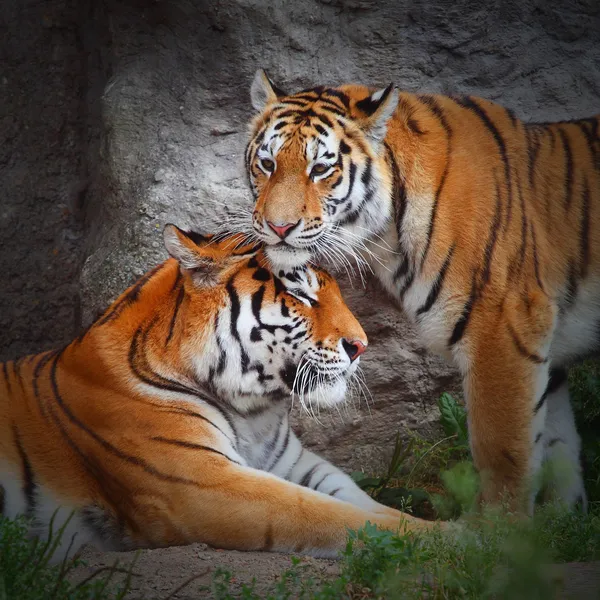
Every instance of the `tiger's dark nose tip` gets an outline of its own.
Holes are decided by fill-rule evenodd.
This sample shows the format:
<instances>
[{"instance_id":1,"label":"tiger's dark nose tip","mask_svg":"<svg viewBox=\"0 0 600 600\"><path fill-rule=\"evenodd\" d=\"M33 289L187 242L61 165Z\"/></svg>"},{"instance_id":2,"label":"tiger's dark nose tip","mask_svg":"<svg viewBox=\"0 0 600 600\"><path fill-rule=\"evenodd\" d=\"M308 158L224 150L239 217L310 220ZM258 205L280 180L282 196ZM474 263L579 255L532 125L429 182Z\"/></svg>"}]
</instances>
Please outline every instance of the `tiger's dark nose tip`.
<instances>
[{"instance_id":1,"label":"tiger's dark nose tip","mask_svg":"<svg viewBox=\"0 0 600 600\"><path fill-rule=\"evenodd\" d=\"M270 222L272 221L267 221L268 226L282 239L284 239L290 231L292 229L298 224L298 222L294 223L285 223L280 225Z\"/></svg>"},{"instance_id":2,"label":"tiger's dark nose tip","mask_svg":"<svg viewBox=\"0 0 600 600\"><path fill-rule=\"evenodd\" d=\"M352 362L365 352L367 346L362 341L358 340L349 340L343 339L342 344L348 356Z\"/></svg>"}]
</instances>

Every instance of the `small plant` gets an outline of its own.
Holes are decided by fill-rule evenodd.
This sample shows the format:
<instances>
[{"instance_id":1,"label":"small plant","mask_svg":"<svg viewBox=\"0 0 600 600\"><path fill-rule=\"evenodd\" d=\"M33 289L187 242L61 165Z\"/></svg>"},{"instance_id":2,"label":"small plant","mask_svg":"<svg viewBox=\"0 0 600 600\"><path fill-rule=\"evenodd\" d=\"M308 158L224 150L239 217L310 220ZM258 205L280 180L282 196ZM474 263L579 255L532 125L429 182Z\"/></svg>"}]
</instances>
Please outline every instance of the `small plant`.
<instances>
[{"instance_id":1,"label":"small plant","mask_svg":"<svg viewBox=\"0 0 600 600\"><path fill-rule=\"evenodd\" d=\"M466 412L451 394L445 393L439 398L440 424L445 434L444 438L434 443L414 434L407 442L403 442L398 431L396 436L393 453L386 472L383 476L371 476L359 471L352 472L351 476L360 488L367 491L379 502L414 514L424 518L435 518L434 500L442 507L438 496L444 485L441 474L457 463L465 461L469 454ZM459 500L455 502L445 502L443 513L458 516L460 507L464 505L464 501Z\"/></svg>"},{"instance_id":2,"label":"small plant","mask_svg":"<svg viewBox=\"0 0 600 600\"><path fill-rule=\"evenodd\" d=\"M469 447L468 438L467 415L463 406L459 404L451 394L445 392L440 397L438 401L438 406L440 413L440 422L447 437L454 440L454 447L463 450L468 451Z\"/></svg>"},{"instance_id":3,"label":"small plant","mask_svg":"<svg viewBox=\"0 0 600 600\"><path fill-rule=\"evenodd\" d=\"M119 569L116 563L111 569L101 569L79 584L72 584L66 577L74 567L80 565L82 561L65 559L62 563L55 565L49 564L59 545L69 520L57 531L52 531L55 514L51 521L47 540L31 539L28 535L28 521L22 517L12 520L0 516L0 600L121 600L127 592L132 574L133 563L128 570ZM119 585L113 584L113 578L116 573L126 573L126 581Z\"/></svg>"}]
</instances>

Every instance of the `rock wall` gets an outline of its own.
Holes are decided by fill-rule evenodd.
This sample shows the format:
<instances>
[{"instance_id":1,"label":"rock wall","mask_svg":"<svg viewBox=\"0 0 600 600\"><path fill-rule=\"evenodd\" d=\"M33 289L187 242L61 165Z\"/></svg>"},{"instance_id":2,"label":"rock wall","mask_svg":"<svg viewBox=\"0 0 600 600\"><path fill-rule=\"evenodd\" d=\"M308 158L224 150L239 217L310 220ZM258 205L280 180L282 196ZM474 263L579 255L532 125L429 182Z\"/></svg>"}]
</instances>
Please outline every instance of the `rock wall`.
<instances>
[{"instance_id":1,"label":"rock wall","mask_svg":"<svg viewBox=\"0 0 600 600\"><path fill-rule=\"evenodd\" d=\"M81 220L80 197L85 185L85 132L82 98L85 94L85 57L82 52L79 30L79 10L76 0L48 0L43 3L15 1L2 2L0 20L0 360L52 347L69 339L78 330L78 279L82 261L81 245L83 229Z\"/></svg>"},{"instance_id":2,"label":"rock wall","mask_svg":"<svg viewBox=\"0 0 600 600\"><path fill-rule=\"evenodd\" d=\"M29 65L31 80L22 86L43 89L36 101L54 119L67 121L79 113L79 139L88 185L84 206L86 228L80 286L84 324L139 275L165 256L160 234L166 221L207 230L220 220L224 206L251 207L242 167L247 122L251 114L248 90L254 70L264 66L280 87L294 90L319 83L366 82L384 86L390 81L409 91L473 93L503 102L527 121L580 117L600 111L600 6L596 0L567 3L538 0L475 2L462 0L421 3L398 0L298 0L294 2L252 0L90 1L78 4L78 43L87 60L78 72L84 78L86 94L79 93L80 105L60 104L56 81L38 83L34 75L45 68L42 62ZM363 365L375 401L370 410L350 407L345 415L322 417L325 427L300 417L297 422L305 442L345 466L373 467L400 428L427 429L435 420L435 399L441 391L457 387L454 372L437 359L424 353L411 329L374 284L365 290L343 286L347 299L363 323L372 343ZM26 331L40 331L40 342L67 332L45 316L53 311L39 308L13 322L11 303L27 306L32 296L25 286L14 290L11 278L3 268L4 333L21 339ZM49 254L43 265L51 274L40 276L33 264L23 264L24 280L46 284L37 295L44 306L65 311L64 324L75 315L71 304L53 299L55 273L62 273L64 257ZM50 214L68 188L40 178L18 195L23 206L19 228L38 210L33 197L43 197L39 210ZM0 145L0 169L7 174L36 171L36 149L19 134L8 139L8 148L28 158L5 165ZM67 145L55 148L58 170L63 174L77 164ZM3 204L0 224L13 232ZM28 47L23 55L46 55L38 48ZM36 346L32 341L13 343L14 349ZM14 103L13 112L27 116L27 108ZM9 216L18 206L8 193ZM20 242L23 255L31 245L30 238ZM62 230L51 221L47 231ZM26 59L14 60L18 68Z\"/></svg>"}]
</instances>

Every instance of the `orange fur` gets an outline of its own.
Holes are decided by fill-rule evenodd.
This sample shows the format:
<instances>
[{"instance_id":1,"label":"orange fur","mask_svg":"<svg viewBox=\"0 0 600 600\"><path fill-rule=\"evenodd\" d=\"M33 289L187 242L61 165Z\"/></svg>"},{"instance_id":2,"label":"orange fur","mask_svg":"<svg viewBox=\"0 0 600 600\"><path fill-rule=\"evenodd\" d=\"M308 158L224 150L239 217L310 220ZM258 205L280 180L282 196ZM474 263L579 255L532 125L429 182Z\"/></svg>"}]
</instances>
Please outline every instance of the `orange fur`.
<instances>
[{"instance_id":1,"label":"orange fur","mask_svg":"<svg viewBox=\"0 0 600 600\"><path fill-rule=\"evenodd\" d=\"M364 254L381 281L417 325L427 346L454 361L464 377L473 458L484 475L483 500L494 501L507 490L519 506L543 453L561 441L576 455L579 441L545 436L546 398L552 396L551 412L571 411L555 393L566 384L549 376L549 369L559 369L600 347L597 327L600 322L600 117L551 124L525 124L500 105L479 98L418 95L357 85L317 88L289 95L275 92L268 80L257 77L253 86L254 108L262 107L251 126L252 136L246 152L246 164L255 193L254 232L269 245L267 253L273 263L298 264L303 257L328 255L319 246L318 232L341 250ZM282 243L267 226L267 222L295 224ZM312 175L310 164L331 158L326 178ZM261 163L265 156L276 165L271 173L265 173ZM303 242L303 228L311 229L310 244ZM329 153L313 151L316 139ZM265 88L262 99L254 92ZM559 422L549 414L548 423Z\"/></svg>"}]
</instances>

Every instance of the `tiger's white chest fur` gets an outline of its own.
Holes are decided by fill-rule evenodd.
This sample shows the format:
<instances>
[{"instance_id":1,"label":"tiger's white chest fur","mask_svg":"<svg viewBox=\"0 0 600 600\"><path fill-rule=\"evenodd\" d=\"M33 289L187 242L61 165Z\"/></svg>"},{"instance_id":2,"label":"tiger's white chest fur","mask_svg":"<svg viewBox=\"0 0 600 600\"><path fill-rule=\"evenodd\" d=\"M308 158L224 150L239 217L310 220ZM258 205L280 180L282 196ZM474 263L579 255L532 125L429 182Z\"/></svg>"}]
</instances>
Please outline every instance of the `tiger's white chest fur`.
<instances>
[{"instance_id":1,"label":"tiger's white chest fur","mask_svg":"<svg viewBox=\"0 0 600 600\"><path fill-rule=\"evenodd\" d=\"M573 302L563 310L559 312L554 336L550 351L550 356L554 364L561 365L567 364L574 360L584 358L600 349L600 277L594 277L583 281L579 286Z\"/></svg>"},{"instance_id":2,"label":"tiger's white chest fur","mask_svg":"<svg viewBox=\"0 0 600 600\"><path fill-rule=\"evenodd\" d=\"M433 202L433 195L429 194L422 197L410 198L403 221L402 244L400 244L395 225L391 223L385 233L367 245L371 253L369 261L376 277L394 300L400 304L404 312L416 327L423 343L427 348L451 361L456 357L448 350L447 341L451 333L453 320L459 318L464 302L463 298L458 298L452 295L450 286L446 283L436 300L436 306L430 311L420 311L426 305L435 279L419 271L424 250ZM408 257L401 249L408 249Z\"/></svg>"}]
</instances>

